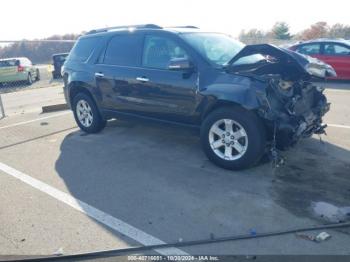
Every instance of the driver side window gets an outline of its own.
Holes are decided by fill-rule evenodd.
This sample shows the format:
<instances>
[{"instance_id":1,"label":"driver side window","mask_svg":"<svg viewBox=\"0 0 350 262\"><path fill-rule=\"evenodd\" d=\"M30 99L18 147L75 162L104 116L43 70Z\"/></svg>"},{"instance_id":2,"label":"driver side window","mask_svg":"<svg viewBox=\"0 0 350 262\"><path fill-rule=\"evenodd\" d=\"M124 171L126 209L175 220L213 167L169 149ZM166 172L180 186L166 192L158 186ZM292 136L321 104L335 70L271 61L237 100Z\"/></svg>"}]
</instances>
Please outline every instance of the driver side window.
<instances>
[{"instance_id":1,"label":"driver side window","mask_svg":"<svg viewBox=\"0 0 350 262\"><path fill-rule=\"evenodd\" d=\"M170 39L164 37L158 36L146 36L143 50L142 63L143 66L151 68L164 69L168 69L169 64L172 59L181 58L188 58L187 54L177 43Z\"/></svg>"}]
</instances>

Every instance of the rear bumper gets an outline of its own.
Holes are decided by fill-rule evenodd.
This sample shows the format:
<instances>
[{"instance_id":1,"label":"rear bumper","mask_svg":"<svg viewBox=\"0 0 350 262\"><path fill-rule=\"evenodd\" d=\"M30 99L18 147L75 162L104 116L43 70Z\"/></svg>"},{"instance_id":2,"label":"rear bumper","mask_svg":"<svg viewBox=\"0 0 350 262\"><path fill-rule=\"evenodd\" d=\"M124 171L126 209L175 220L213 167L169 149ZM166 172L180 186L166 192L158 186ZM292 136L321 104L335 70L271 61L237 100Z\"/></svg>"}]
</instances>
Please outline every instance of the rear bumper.
<instances>
[{"instance_id":1,"label":"rear bumper","mask_svg":"<svg viewBox=\"0 0 350 262\"><path fill-rule=\"evenodd\" d=\"M20 72L15 75L7 76L1 76L0 74L0 83L10 83L19 81L23 81L27 80L27 76L28 74L27 72L23 72L23 73Z\"/></svg>"}]
</instances>

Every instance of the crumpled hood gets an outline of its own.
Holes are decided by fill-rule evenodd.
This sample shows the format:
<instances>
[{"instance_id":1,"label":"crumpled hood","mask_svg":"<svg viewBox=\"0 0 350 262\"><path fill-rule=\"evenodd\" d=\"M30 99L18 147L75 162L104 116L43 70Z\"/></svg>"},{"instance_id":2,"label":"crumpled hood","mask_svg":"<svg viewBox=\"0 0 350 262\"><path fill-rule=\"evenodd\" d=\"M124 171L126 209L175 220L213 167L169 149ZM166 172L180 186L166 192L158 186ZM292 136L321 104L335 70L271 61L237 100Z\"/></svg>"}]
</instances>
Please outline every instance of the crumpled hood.
<instances>
[{"instance_id":1,"label":"crumpled hood","mask_svg":"<svg viewBox=\"0 0 350 262\"><path fill-rule=\"evenodd\" d=\"M267 55L276 58L280 64L288 65L292 65L296 67L300 72L308 75L320 78L332 77L336 76L335 70L329 65L315 58L301 54L295 52L287 49L278 47L270 44L259 44L255 45L249 45L245 46L242 50L233 57L228 64L231 67L235 67L235 62L239 60L240 58L245 57L252 55L259 54L266 56Z\"/></svg>"}]
</instances>

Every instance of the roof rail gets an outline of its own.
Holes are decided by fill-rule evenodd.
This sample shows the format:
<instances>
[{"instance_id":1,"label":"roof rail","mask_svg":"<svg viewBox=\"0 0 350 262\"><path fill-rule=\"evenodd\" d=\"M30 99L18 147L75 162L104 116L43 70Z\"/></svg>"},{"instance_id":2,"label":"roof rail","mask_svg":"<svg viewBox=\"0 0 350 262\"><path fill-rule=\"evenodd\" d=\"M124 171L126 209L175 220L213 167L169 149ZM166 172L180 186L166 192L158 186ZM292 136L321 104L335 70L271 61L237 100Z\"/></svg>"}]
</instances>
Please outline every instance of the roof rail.
<instances>
[{"instance_id":1,"label":"roof rail","mask_svg":"<svg viewBox=\"0 0 350 262\"><path fill-rule=\"evenodd\" d=\"M89 35L87 34L93 34L97 33L106 32L110 30L119 29L135 28L140 29L161 29L163 28L155 24L142 24L140 25L129 25L121 26L109 27L97 29L91 30L85 34Z\"/></svg>"},{"instance_id":2,"label":"roof rail","mask_svg":"<svg viewBox=\"0 0 350 262\"><path fill-rule=\"evenodd\" d=\"M170 26L166 28L186 28L199 29L199 27L191 25L186 25L188 26Z\"/></svg>"}]
</instances>

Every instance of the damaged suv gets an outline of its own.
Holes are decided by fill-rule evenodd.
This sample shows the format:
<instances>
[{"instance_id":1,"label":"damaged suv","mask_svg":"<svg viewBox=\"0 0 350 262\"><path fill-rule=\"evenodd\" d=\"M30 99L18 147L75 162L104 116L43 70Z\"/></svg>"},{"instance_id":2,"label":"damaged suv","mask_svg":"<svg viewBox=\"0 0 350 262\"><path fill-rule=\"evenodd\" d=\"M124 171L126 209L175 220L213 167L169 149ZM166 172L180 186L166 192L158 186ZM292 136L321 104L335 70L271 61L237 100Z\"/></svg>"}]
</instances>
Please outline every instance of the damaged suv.
<instances>
[{"instance_id":1,"label":"damaged suv","mask_svg":"<svg viewBox=\"0 0 350 262\"><path fill-rule=\"evenodd\" d=\"M257 164L264 154L279 149L286 149L294 145L299 139L323 133L326 126L322 123L322 116L330 109L322 88L312 83L315 78L320 79L335 75L333 68L313 58L267 44L246 46L224 34L203 32L192 26L185 27L163 28L153 24L145 25L108 28L90 31L79 39L70 53L62 69L66 99L72 110L78 126L85 132L94 133L101 131L109 118L135 118L200 127L200 137L203 149L209 159L221 167L231 169L243 169Z\"/></svg>"}]
</instances>

